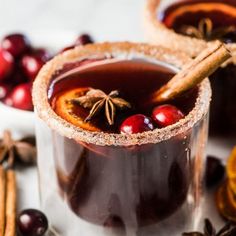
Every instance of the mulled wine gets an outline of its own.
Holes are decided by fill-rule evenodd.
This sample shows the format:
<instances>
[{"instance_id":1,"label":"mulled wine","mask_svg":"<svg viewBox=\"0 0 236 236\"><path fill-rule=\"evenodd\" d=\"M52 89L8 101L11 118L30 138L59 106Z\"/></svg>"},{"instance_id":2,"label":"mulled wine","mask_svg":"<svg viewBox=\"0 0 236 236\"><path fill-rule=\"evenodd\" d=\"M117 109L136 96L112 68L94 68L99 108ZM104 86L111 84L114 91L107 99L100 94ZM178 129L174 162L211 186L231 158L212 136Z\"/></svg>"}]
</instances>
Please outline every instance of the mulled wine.
<instances>
[{"instance_id":1,"label":"mulled wine","mask_svg":"<svg viewBox=\"0 0 236 236\"><path fill-rule=\"evenodd\" d=\"M117 46L122 56L109 52L109 46L113 51L113 44L106 46L102 55L97 53L96 45L90 47L95 51L92 58L84 47L86 57L79 57L80 51L74 50L75 54L65 53L58 58L65 59L59 62L57 57L45 67L47 73L42 72L35 84L34 97L39 115L52 129L48 129L42 120L37 121L38 148L39 154L38 161L42 202L42 206L55 229L64 235L93 235L106 236L117 235L122 236L145 235L178 235L183 229L192 228L192 216L196 216L202 193L202 180L204 164L203 153L207 135L207 116L210 97L209 83L205 81L199 86L161 107L157 107L153 104L146 105L147 98L173 77L177 70L175 65L185 65L184 59L167 51L165 57L169 57L170 63L161 56L164 49L160 49L160 53L154 48L148 46L148 51L141 49L137 55L133 54L136 49L137 44L130 44L132 53L127 50L125 43ZM116 110L113 123L107 114L107 106L101 106L98 113L90 119L86 120L97 103L104 105L113 101ZM169 114L168 119L160 125L159 114ZM97 95L88 100L88 94L92 92ZM126 109L120 109L119 104L126 104ZM45 106L39 105L43 100ZM167 230L165 224L171 225ZM52 67L56 61L57 67ZM52 143L50 147L45 143ZM91 109L90 103L94 103ZM45 155L49 158L45 161Z\"/></svg>"},{"instance_id":2,"label":"mulled wine","mask_svg":"<svg viewBox=\"0 0 236 236\"><path fill-rule=\"evenodd\" d=\"M174 30L178 34L180 34L194 38L210 41L218 39L226 43L230 43L231 44L236 43L236 2L233 0L219 1L221 0L209 0L205 1L201 0L185 0L183 1L175 1L173 2L158 13L158 18L166 27ZM236 113L236 108L234 102L234 92L236 88L236 79L235 81L236 68L235 64L231 63L226 66L221 68L210 77L210 79L213 91L213 98L211 106L211 111L210 130L212 134L234 134L236 130L236 121L235 117Z\"/></svg>"},{"instance_id":3,"label":"mulled wine","mask_svg":"<svg viewBox=\"0 0 236 236\"><path fill-rule=\"evenodd\" d=\"M162 147L151 144L139 147L97 147L91 144L75 144L76 155L72 157L61 155L61 150L56 150L56 159L62 160L64 157L63 166L58 165L57 169L59 184L65 192L72 210L81 217L96 224L103 225L109 220L112 228L114 219L119 219L120 223L142 226L160 221L176 211L185 201L189 187L189 178L191 174L188 168L189 153L185 151L189 146L189 138L186 134L184 142L181 138L172 140L167 159L160 160L162 151ZM50 88L50 99L53 110L64 119L70 122L70 118L64 117L65 111L61 111L62 106L61 100L68 104L68 95L82 88L96 88L108 93L113 90L118 89L123 98L131 103L133 108L123 112L117 111L117 116L114 125L110 126L103 117L103 113L90 122L89 126L96 128L98 132L119 132L119 127L124 119L135 114L144 114L150 116L154 105L142 107L142 105L151 93L155 91L173 77L174 71L167 67L144 60L122 60L114 61L104 60L104 64L92 65L65 76L59 76L59 80L55 79ZM187 115L193 108L197 98L197 88L172 102ZM78 105L74 104L69 115L85 119L88 114L89 110ZM122 182L129 183L126 188L119 188ZM64 152L72 152L70 145L69 150L65 149ZM132 217L129 212L135 212ZM93 212L96 205L97 211ZM134 190L135 186L140 187Z\"/></svg>"}]
</instances>

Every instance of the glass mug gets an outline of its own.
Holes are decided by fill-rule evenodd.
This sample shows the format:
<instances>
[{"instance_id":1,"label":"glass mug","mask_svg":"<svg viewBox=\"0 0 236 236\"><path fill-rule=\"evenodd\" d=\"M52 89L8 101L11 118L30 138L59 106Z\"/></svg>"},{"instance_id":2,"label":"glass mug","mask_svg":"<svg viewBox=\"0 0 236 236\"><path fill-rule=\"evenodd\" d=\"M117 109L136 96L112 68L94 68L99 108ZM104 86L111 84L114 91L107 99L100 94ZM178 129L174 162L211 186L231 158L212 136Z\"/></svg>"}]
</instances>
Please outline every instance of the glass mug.
<instances>
[{"instance_id":1,"label":"glass mug","mask_svg":"<svg viewBox=\"0 0 236 236\"><path fill-rule=\"evenodd\" d=\"M210 125L210 134L218 136L235 136L236 126L236 107L234 103L234 95L236 88L236 68L235 64L236 32L236 19L235 15L236 9L236 4L234 0L227 0L225 1L217 0L147 0L145 11L145 30L148 40L152 43L164 46L171 49L182 51L191 57L195 57L210 44L215 40L220 40L226 43L233 55L233 59L229 61L216 71L210 78L212 89L212 95L213 99L211 104Z\"/></svg>"},{"instance_id":2,"label":"glass mug","mask_svg":"<svg viewBox=\"0 0 236 236\"><path fill-rule=\"evenodd\" d=\"M48 98L52 92L50 89L52 84L60 77L60 81L77 70L81 61L85 59L110 58L121 60L146 60L162 67L176 72L190 60L188 57L165 48L132 43L105 43L79 47L57 56L44 66L34 83L33 90L33 99L37 117L36 130L38 153L38 166L40 186L41 204L42 210L46 213L52 227L59 235L114 236L129 236L180 235L183 231L192 230L197 227L197 220L201 214L200 207L203 194L203 178L205 166L205 149L208 131L208 115L211 93L210 85L207 79L202 82L197 90L197 97L191 110L185 118L173 125L161 129L130 135L114 133L94 132L84 130L63 119L54 112Z\"/></svg>"}]
</instances>

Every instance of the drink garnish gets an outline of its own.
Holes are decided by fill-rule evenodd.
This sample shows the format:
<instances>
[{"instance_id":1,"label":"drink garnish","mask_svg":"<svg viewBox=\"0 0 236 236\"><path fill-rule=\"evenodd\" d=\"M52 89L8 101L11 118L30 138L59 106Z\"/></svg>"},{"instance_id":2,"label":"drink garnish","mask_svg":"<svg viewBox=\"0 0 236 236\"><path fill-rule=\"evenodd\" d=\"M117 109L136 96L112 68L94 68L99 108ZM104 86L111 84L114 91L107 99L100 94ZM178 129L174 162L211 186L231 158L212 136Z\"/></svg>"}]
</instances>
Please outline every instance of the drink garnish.
<instances>
[{"instance_id":1,"label":"drink garnish","mask_svg":"<svg viewBox=\"0 0 236 236\"><path fill-rule=\"evenodd\" d=\"M166 102L175 98L198 85L199 83L214 72L227 60L231 57L231 54L224 44L219 41L210 46L205 50L201 53L193 60L188 64L178 73L165 85L151 95L147 102L147 103L156 104Z\"/></svg>"},{"instance_id":2,"label":"drink garnish","mask_svg":"<svg viewBox=\"0 0 236 236\"><path fill-rule=\"evenodd\" d=\"M218 40L216 39L221 39L226 35L235 31L236 31L236 27L232 25L223 27L221 27L214 29L214 26L212 20L209 18L204 18L200 20L197 27L196 27L189 25L184 25L180 28L179 32L182 34L192 37L198 38L199 39L203 39L207 41Z\"/></svg>"},{"instance_id":3,"label":"drink garnish","mask_svg":"<svg viewBox=\"0 0 236 236\"><path fill-rule=\"evenodd\" d=\"M97 89L93 89L91 88L85 95L71 100L74 104L78 104L86 108L90 109L89 115L85 118L85 122L89 121L95 116L105 109L105 116L110 126L114 124L115 115L116 113L116 109L123 110L129 108L131 108L131 104L123 99L119 97L119 91L116 90L112 91L108 94L107 94L101 90Z\"/></svg>"}]
</instances>

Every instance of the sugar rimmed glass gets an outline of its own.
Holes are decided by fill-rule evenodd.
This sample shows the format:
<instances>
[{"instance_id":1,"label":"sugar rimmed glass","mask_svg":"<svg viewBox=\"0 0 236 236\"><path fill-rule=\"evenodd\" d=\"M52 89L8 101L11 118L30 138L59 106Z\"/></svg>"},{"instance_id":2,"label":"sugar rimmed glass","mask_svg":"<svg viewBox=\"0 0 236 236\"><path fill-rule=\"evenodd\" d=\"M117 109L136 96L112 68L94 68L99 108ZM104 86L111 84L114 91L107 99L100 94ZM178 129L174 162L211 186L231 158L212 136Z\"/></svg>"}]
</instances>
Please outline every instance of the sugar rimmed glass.
<instances>
[{"instance_id":1,"label":"sugar rimmed glass","mask_svg":"<svg viewBox=\"0 0 236 236\"><path fill-rule=\"evenodd\" d=\"M75 63L86 58L110 57L131 59L136 58L143 58L154 61L158 64L172 68L176 71L190 60L183 55L160 47L154 47L143 44L121 43L107 43L91 45L81 48L74 49L56 57L42 69L34 84L33 93L34 103L37 116L36 129L38 149L38 164L40 185L41 205L47 215L52 226L60 235L90 235L106 236L115 235L126 236L141 235L178 235L185 230L194 229L201 212L199 208L203 194L203 179L205 164L204 154L208 129L208 114L211 92L207 78L199 87L198 97L193 109L184 119L173 125L165 128L133 135L113 134L86 131L74 126L55 114L48 101L48 88L52 82L51 77L67 63Z\"/></svg>"}]
</instances>

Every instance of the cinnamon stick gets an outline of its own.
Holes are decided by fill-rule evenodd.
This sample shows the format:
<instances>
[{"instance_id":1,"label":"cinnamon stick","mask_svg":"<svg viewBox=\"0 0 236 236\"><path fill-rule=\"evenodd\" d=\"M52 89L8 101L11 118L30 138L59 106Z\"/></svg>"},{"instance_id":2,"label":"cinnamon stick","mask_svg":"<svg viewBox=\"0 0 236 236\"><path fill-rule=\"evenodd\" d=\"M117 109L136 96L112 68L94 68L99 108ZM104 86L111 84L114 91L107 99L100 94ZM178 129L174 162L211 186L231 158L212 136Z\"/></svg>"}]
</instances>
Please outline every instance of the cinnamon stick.
<instances>
[{"instance_id":1,"label":"cinnamon stick","mask_svg":"<svg viewBox=\"0 0 236 236\"><path fill-rule=\"evenodd\" d=\"M173 99L186 91L194 87L198 84L204 79L213 73L222 64L231 57L230 53L223 43L218 41L212 45L201 53L201 54L188 64L165 85L159 90L151 95L149 101L151 104L162 103L167 101Z\"/></svg>"},{"instance_id":2,"label":"cinnamon stick","mask_svg":"<svg viewBox=\"0 0 236 236\"><path fill-rule=\"evenodd\" d=\"M15 236L16 232L16 180L15 171L10 169L6 172L7 185L6 186L6 223L5 232L4 236Z\"/></svg>"},{"instance_id":3,"label":"cinnamon stick","mask_svg":"<svg viewBox=\"0 0 236 236\"><path fill-rule=\"evenodd\" d=\"M0 236L4 236L5 222L5 203L6 187L6 177L4 168L1 165L0 168Z\"/></svg>"}]
</instances>

